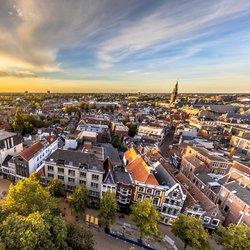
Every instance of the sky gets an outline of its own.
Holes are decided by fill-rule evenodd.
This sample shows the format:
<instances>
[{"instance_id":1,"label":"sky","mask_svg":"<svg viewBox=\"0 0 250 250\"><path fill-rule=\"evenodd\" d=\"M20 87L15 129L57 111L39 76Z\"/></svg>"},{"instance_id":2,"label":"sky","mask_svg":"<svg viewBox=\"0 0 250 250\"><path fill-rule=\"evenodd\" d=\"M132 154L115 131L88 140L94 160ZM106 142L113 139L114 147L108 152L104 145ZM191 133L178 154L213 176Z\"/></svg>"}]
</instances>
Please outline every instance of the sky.
<instances>
[{"instance_id":1,"label":"sky","mask_svg":"<svg viewBox=\"0 0 250 250\"><path fill-rule=\"evenodd\" d=\"M250 1L244 0L129 0L9 0L0 0L0 92L43 92L47 90L54 92L154 92L170 93L178 79L180 92L207 93L227 93L250 93Z\"/></svg>"}]
</instances>

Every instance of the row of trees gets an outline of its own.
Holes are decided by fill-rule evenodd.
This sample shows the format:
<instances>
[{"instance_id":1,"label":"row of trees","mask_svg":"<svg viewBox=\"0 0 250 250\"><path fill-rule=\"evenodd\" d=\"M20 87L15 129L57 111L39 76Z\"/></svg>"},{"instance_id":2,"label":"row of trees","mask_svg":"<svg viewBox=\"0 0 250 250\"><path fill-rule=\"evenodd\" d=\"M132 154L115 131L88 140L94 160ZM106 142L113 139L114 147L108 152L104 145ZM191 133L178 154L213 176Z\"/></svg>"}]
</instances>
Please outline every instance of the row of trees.
<instances>
[{"instance_id":1,"label":"row of trees","mask_svg":"<svg viewBox=\"0 0 250 250\"><path fill-rule=\"evenodd\" d=\"M204 228L201 220L193 217L180 214L178 219L172 224L172 232L184 242L184 249L189 246L195 249L202 249L206 250L211 248L209 241L210 237L208 233ZM131 212L130 219L135 223L139 230L140 234L140 241L144 236L151 235L156 235L159 233L158 224L160 222L161 218L160 214L149 199L142 200L144 201L139 201L135 204L131 206ZM220 226L213 236L218 243L222 245L223 250L232 250L236 249L243 250L250 249L250 228L243 225L236 225L232 224L227 228ZM107 227L108 227L115 222L116 214L118 209L118 205L114 194L106 191L100 204L99 217L102 223ZM72 196L72 206L77 213L84 213L89 203L87 193L85 186L81 186L75 190ZM51 194L56 197L63 195L63 190L62 183L58 180L53 180L47 187Z\"/></svg>"},{"instance_id":2,"label":"row of trees","mask_svg":"<svg viewBox=\"0 0 250 250\"><path fill-rule=\"evenodd\" d=\"M202 250L211 249L209 242L210 237L208 233L204 228L201 219L195 218L181 214L177 220L173 223L172 228L172 232L182 240L184 244L184 250L188 246L198 250ZM250 228L244 225L240 225L230 224L228 228L226 228L220 225L219 227L213 234L214 239L221 245L223 250L245 250L250 249Z\"/></svg>"}]
</instances>

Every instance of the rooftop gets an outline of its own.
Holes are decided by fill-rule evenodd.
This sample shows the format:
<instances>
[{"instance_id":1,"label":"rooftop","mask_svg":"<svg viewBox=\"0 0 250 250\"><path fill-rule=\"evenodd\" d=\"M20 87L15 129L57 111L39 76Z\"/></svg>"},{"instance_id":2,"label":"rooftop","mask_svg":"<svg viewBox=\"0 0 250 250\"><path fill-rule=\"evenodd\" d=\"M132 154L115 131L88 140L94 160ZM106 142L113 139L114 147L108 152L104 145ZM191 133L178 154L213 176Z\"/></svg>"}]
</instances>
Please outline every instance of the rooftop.
<instances>
[{"instance_id":1,"label":"rooftop","mask_svg":"<svg viewBox=\"0 0 250 250\"><path fill-rule=\"evenodd\" d=\"M16 133L9 132L4 130L0 130L0 141L3 140L7 139L8 138L12 137L16 135Z\"/></svg>"},{"instance_id":2,"label":"rooftop","mask_svg":"<svg viewBox=\"0 0 250 250\"><path fill-rule=\"evenodd\" d=\"M114 170L114 177L116 182L120 182L126 184L132 184L133 182L131 178L129 173L125 171L123 167L115 167Z\"/></svg>"},{"instance_id":3,"label":"rooftop","mask_svg":"<svg viewBox=\"0 0 250 250\"><path fill-rule=\"evenodd\" d=\"M224 185L224 187L232 193L239 198L249 206L250 206L250 198L249 200L250 195L250 191L249 186L245 187L239 185L235 180Z\"/></svg>"},{"instance_id":4,"label":"rooftop","mask_svg":"<svg viewBox=\"0 0 250 250\"><path fill-rule=\"evenodd\" d=\"M81 168L85 168L102 172L104 172L103 166L101 162L97 158L94 154L88 153L83 153L78 151L74 151L57 149L57 150L48 157L46 161L48 162L52 162L57 164L64 165Z\"/></svg>"}]
</instances>

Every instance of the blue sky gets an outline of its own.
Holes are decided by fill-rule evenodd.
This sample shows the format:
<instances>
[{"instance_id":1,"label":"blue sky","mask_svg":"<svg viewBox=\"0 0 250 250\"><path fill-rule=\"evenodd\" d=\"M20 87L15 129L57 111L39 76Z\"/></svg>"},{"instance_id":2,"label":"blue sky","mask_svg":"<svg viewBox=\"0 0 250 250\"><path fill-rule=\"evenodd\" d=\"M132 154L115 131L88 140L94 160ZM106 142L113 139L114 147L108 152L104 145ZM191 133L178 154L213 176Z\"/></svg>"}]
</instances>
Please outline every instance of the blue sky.
<instances>
[{"instance_id":1,"label":"blue sky","mask_svg":"<svg viewBox=\"0 0 250 250\"><path fill-rule=\"evenodd\" d=\"M207 1L189 0L136 0L87 0L83 1L73 0L34 1L30 0L0 0L0 78L0 90L5 91L6 87L13 91L22 91L22 87L35 91L41 91L48 88L53 91L90 92L100 91L105 92L170 92L176 80L180 80L180 92L250 92L250 1L242 0L211 0Z\"/></svg>"}]
</instances>

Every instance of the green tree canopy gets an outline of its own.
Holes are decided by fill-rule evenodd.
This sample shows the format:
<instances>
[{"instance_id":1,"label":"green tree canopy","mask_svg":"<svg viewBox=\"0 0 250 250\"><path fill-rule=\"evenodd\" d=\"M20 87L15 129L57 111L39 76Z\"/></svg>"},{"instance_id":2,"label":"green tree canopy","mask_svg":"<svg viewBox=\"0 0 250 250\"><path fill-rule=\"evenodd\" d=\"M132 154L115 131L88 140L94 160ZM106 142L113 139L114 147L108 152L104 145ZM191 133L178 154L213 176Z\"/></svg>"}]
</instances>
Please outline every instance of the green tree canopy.
<instances>
[{"instance_id":1,"label":"green tree canopy","mask_svg":"<svg viewBox=\"0 0 250 250\"><path fill-rule=\"evenodd\" d=\"M172 232L173 232L175 236L179 237L184 243L184 248L185 250L187 246L193 247L195 249L200 250L205 249L203 250L210 249L209 242L209 236L205 229L204 229L202 221L200 219L189 216L186 216L182 214L180 214L177 220L173 223L172 228Z\"/></svg>"},{"instance_id":2,"label":"green tree canopy","mask_svg":"<svg viewBox=\"0 0 250 250\"><path fill-rule=\"evenodd\" d=\"M83 250L94 250L94 243L93 234L91 231L87 230L82 227L78 225L74 225L70 224L67 228L68 234L67 238L67 242L68 246L72 249Z\"/></svg>"},{"instance_id":3,"label":"green tree canopy","mask_svg":"<svg viewBox=\"0 0 250 250\"><path fill-rule=\"evenodd\" d=\"M153 206L151 201L148 199L144 199L143 201L139 201L135 204L131 206L132 212L130 216L131 220L135 222L137 227L139 228L141 237L154 234L158 234L159 230L158 228L158 224L160 221L160 214L157 209Z\"/></svg>"},{"instance_id":4,"label":"green tree canopy","mask_svg":"<svg viewBox=\"0 0 250 250\"><path fill-rule=\"evenodd\" d=\"M222 245L223 249L224 250L235 250L233 249L241 250L245 250L250 249L250 227L248 227L244 225L239 225L231 224L226 228L220 225L218 229L215 233L215 238L218 243Z\"/></svg>"},{"instance_id":5,"label":"green tree canopy","mask_svg":"<svg viewBox=\"0 0 250 250\"><path fill-rule=\"evenodd\" d=\"M17 107L13 122L12 126L13 126L14 131L16 131L22 133L24 128L24 122L21 112L22 111L18 108Z\"/></svg>"},{"instance_id":6,"label":"green tree canopy","mask_svg":"<svg viewBox=\"0 0 250 250\"><path fill-rule=\"evenodd\" d=\"M118 205L114 194L110 192L105 192L101 201L100 204L99 216L102 222L108 226L113 223L115 222L116 214L116 213L118 209Z\"/></svg>"},{"instance_id":7,"label":"green tree canopy","mask_svg":"<svg viewBox=\"0 0 250 250\"><path fill-rule=\"evenodd\" d=\"M52 179L54 180L50 181L46 188L50 193L53 197L59 198L63 196L64 195L64 191L63 186L61 181L57 179Z\"/></svg>"},{"instance_id":8,"label":"green tree canopy","mask_svg":"<svg viewBox=\"0 0 250 250\"><path fill-rule=\"evenodd\" d=\"M64 221L60 217L56 216L52 216L47 213L35 212L25 216L19 215L15 213L11 213L0 225L0 231L2 242L7 250L14 250L25 249L29 250L34 249L66 249L67 230ZM48 220L50 217L51 221Z\"/></svg>"},{"instance_id":9,"label":"green tree canopy","mask_svg":"<svg viewBox=\"0 0 250 250\"><path fill-rule=\"evenodd\" d=\"M87 190L85 186L84 185L80 185L79 187L74 190L72 197L71 205L77 213L84 213L88 204L88 199Z\"/></svg>"},{"instance_id":10,"label":"green tree canopy","mask_svg":"<svg viewBox=\"0 0 250 250\"><path fill-rule=\"evenodd\" d=\"M7 197L2 200L1 203L4 211L8 213L16 213L22 215L27 216L32 213L38 211L43 212L46 210L53 210L58 207L57 203L57 199L51 197L50 193L46 190L40 185L39 181L33 173L30 178L19 180L15 186L11 185Z\"/></svg>"}]
</instances>

